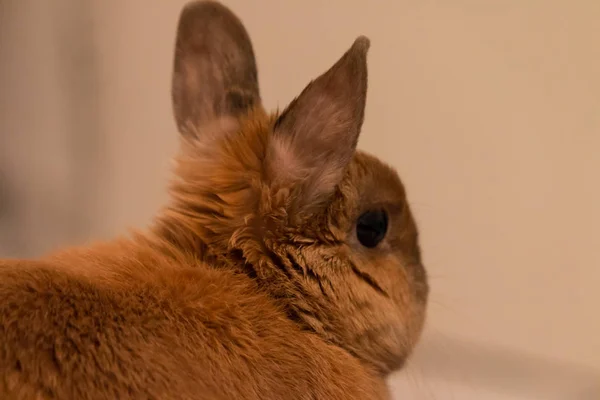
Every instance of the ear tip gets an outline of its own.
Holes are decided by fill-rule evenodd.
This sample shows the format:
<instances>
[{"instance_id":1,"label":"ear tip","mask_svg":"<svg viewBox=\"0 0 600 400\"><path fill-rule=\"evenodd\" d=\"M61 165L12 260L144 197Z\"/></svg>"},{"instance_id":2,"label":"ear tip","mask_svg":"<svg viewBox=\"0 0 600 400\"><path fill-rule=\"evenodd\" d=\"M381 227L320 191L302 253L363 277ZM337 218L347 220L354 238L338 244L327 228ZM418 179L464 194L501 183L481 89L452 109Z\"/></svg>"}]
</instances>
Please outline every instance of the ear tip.
<instances>
[{"instance_id":1,"label":"ear tip","mask_svg":"<svg viewBox=\"0 0 600 400\"><path fill-rule=\"evenodd\" d=\"M197 18L202 18L209 17L213 18L218 15L230 17L234 17L233 12L227 7L218 1L210 0L193 0L184 5L180 14L180 20L184 20L188 19L193 20Z\"/></svg>"},{"instance_id":2,"label":"ear tip","mask_svg":"<svg viewBox=\"0 0 600 400\"><path fill-rule=\"evenodd\" d=\"M367 36L363 35L360 35L360 36L356 38L352 47L357 50L358 50L362 53L367 53L370 47L370 40Z\"/></svg>"}]
</instances>

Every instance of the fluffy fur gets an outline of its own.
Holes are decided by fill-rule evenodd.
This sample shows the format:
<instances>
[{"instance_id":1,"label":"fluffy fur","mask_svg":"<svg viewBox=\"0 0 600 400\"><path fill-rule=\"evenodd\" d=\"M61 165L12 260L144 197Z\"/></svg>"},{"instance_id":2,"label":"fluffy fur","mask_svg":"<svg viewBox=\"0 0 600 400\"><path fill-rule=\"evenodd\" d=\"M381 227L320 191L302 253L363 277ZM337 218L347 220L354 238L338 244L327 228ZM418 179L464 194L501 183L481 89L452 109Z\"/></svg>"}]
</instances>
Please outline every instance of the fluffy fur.
<instances>
[{"instance_id":1,"label":"fluffy fur","mask_svg":"<svg viewBox=\"0 0 600 400\"><path fill-rule=\"evenodd\" d=\"M311 83L283 113L270 115L261 106L253 50L242 24L226 7L207 1L189 4L182 13L177 38L173 85L174 111L183 140L169 202L149 231L89 247L66 249L38 260L0 261L0 399L105 399L126 398L171 399L388 399L384 378L406 360L419 337L424 320L428 288L420 257L417 229L397 173L380 161L355 149L364 113L368 40L360 37L335 66ZM364 248L356 238L356 218L371 209L385 209L390 218L386 238L374 249Z\"/></svg>"}]
</instances>

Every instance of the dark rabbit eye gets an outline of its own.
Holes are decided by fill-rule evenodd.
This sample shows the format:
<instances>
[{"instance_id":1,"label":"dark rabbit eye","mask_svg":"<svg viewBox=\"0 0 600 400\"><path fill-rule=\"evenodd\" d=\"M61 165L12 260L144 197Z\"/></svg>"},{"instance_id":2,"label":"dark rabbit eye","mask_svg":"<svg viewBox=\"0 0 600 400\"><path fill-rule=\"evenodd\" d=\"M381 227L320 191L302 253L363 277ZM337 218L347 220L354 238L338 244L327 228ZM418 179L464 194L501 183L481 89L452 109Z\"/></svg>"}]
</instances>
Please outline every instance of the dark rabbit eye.
<instances>
[{"instance_id":1,"label":"dark rabbit eye","mask_svg":"<svg viewBox=\"0 0 600 400\"><path fill-rule=\"evenodd\" d=\"M368 248L374 248L382 241L386 234L388 226L388 218L387 213L383 210L367 211L359 217L356 228L358 241L364 246Z\"/></svg>"}]
</instances>

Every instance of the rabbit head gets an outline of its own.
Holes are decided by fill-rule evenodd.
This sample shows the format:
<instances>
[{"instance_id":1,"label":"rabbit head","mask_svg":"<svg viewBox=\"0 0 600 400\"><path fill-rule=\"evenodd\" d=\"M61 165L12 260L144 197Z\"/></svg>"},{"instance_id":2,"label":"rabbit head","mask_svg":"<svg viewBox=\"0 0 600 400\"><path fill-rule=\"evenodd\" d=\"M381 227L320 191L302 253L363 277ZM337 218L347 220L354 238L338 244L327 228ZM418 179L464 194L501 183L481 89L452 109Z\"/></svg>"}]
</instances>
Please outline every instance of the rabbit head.
<instances>
[{"instance_id":1,"label":"rabbit head","mask_svg":"<svg viewBox=\"0 0 600 400\"><path fill-rule=\"evenodd\" d=\"M172 200L159 219L160 234L173 244L209 261L217 267L248 275L299 326L344 349L383 375L400 367L418 340L423 325L428 294L428 285L419 250L417 227L410 210L402 183L394 170L374 157L356 150L364 115L367 85L367 53L370 40L360 36L334 66L311 82L283 112L267 113L261 103L254 52L247 32L238 18L225 7L215 2L201 1L188 4L181 13L177 34L172 90L175 119L182 138L182 150L177 160L176 177L172 185Z\"/></svg>"}]
</instances>

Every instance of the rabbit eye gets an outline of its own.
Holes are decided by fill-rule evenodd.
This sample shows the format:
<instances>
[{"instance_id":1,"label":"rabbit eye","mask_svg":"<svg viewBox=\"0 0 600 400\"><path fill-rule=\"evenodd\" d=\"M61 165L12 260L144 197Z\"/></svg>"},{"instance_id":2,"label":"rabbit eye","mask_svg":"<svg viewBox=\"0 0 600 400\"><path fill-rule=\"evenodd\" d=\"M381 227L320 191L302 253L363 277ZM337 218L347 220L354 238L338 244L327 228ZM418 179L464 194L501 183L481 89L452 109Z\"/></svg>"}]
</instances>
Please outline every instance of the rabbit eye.
<instances>
[{"instance_id":1,"label":"rabbit eye","mask_svg":"<svg viewBox=\"0 0 600 400\"><path fill-rule=\"evenodd\" d=\"M356 230L359 242L364 246L368 248L374 248L382 241L386 234L388 226L388 218L387 213L383 210L367 211L358 218Z\"/></svg>"}]
</instances>

